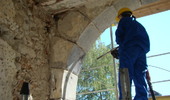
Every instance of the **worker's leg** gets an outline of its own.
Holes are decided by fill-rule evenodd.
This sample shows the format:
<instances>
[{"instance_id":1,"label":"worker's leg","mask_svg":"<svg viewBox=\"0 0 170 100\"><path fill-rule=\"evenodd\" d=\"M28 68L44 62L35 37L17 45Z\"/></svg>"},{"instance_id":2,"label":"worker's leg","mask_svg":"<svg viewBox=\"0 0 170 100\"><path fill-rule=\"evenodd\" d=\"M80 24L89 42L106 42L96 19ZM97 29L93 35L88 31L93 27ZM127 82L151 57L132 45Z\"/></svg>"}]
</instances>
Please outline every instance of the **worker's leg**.
<instances>
[{"instance_id":1,"label":"worker's leg","mask_svg":"<svg viewBox=\"0 0 170 100\"><path fill-rule=\"evenodd\" d=\"M141 54L136 61L134 69L134 79L133 79L135 86L136 95L134 99L135 100L148 100L147 97L147 86L145 77L146 75L146 65L147 67L146 60L146 55L143 50L142 52L141 50Z\"/></svg>"},{"instance_id":2,"label":"worker's leg","mask_svg":"<svg viewBox=\"0 0 170 100\"><path fill-rule=\"evenodd\" d=\"M119 94L119 100L122 100L122 91L120 90L122 90L121 86L120 73L117 74L119 74L118 77L118 82Z\"/></svg>"},{"instance_id":3,"label":"worker's leg","mask_svg":"<svg viewBox=\"0 0 170 100\"><path fill-rule=\"evenodd\" d=\"M133 79L134 81L134 83L137 84L137 87L141 87L139 86L138 85L138 81L136 81L141 79L142 78L136 79L137 78L138 74L137 74L133 72L138 72L138 71L135 71L139 68L135 69L137 68L134 69L136 62L141 55L141 53L144 51L139 47L134 46L134 47L127 48L126 50L121 50L124 52L119 52L119 58L120 66L118 67L123 68L128 68L129 72L130 83L130 87ZM143 67L139 69L142 70L146 69L146 62L146 60L144 64L143 61L141 65L143 66ZM119 89L120 99L118 100L121 100L122 96L121 94L122 94L120 90L121 90L121 87L119 82ZM138 100L148 100L146 99L135 99ZM141 82L145 82L144 83L141 84L143 84L146 82L143 80L139 81ZM140 93L140 89L138 93L138 90L137 92L137 96L138 94L139 93ZM142 73L138 76L143 76ZM143 97L146 98L147 98L147 96ZM142 65L144 65L145 63L145 66ZM148 93L143 93L146 94ZM139 73L140 72L141 72L140 70ZM140 63L139 64L140 66Z\"/></svg>"},{"instance_id":4,"label":"worker's leg","mask_svg":"<svg viewBox=\"0 0 170 100\"><path fill-rule=\"evenodd\" d=\"M136 73L136 78L134 78L135 89L136 93L134 100L148 100L147 96L148 98L147 93L147 86L145 80L144 76L145 78L145 73L142 73L142 75L138 73Z\"/></svg>"}]
</instances>

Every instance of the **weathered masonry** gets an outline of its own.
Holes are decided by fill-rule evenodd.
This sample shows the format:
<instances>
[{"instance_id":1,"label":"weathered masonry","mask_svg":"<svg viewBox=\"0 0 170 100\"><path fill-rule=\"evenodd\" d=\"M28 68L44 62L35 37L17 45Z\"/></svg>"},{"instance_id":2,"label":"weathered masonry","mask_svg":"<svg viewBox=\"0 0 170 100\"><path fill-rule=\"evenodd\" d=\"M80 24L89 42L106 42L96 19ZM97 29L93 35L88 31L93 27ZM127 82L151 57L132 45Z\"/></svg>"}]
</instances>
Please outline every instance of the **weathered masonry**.
<instances>
[{"instance_id":1,"label":"weathered masonry","mask_svg":"<svg viewBox=\"0 0 170 100\"><path fill-rule=\"evenodd\" d=\"M20 96L20 92L23 82L28 82L30 87L30 92L34 100L58 100L62 99L67 100L75 100L76 96L76 87L78 76L81 66L81 62L86 53L97 38L105 29L115 22L114 21L116 14L119 9L123 7L128 7L135 11L134 14L139 17L151 14L170 9L170 0L1 0L0 3L0 100L19 100Z\"/></svg>"}]
</instances>

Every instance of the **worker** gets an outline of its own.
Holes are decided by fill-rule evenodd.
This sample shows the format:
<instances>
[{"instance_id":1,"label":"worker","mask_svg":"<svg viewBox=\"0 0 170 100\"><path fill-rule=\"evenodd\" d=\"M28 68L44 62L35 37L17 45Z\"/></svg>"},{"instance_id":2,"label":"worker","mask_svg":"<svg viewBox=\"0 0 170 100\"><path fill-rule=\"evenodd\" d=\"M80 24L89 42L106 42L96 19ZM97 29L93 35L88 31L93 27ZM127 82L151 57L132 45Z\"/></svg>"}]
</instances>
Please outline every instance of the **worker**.
<instances>
[{"instance_id":1,"label":"worker","mask_svg":"<svg viewBox=\"0 0 170 100\"><path fill-rule=\"evenodd\" d=\"M116 37L116 41L119 46L118 53L119 64L119 68L128 68L129 73L130 85L131 86L133 80L135 86L135 90L136 94L134 98L134 100L148 100L147 85L145 79L146 81L146 72L147 68L146 55L150 50L150 43L148 35L145 29L136 19L132 12L129 8L123 8L118 11L118 13L116 19L118 22L118 24L117 29L115 33ZM120 83L120 79L119 82L119 100L123 99L122 98L121 88ZM113 54L111 55L115 56L115 51L110 53Z\"/></svg>"}]
</instances>

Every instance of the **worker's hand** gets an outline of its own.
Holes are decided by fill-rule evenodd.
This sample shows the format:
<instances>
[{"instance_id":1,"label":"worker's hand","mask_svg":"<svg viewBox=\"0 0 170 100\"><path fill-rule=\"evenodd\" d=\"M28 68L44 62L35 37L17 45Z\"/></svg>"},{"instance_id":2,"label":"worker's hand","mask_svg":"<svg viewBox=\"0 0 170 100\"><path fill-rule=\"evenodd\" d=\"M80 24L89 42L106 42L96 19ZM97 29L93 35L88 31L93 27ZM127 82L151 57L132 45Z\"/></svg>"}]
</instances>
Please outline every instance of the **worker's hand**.
<instances>
[{"instance_id":1,"label":"worker's hand","mask_svg":"<svg viewBox=\"0 0 170 100\"><path fill-rule=\"evenodd\" d=\"M146 72L146 79L149 81L151 81L150 75L148 69Z\"/></svg>"},{"instance_id":2,"label":"worker's hand","mask_svg":"<svg viewBox=\"0 0 170 100\"><path fill-rule=\"evenodd\" d=\"M115 49L111 51L111 55L115 58L118 59L118 55L119 57L118 52L118 47L115 48Z\"/></svg>"}]
</instances>

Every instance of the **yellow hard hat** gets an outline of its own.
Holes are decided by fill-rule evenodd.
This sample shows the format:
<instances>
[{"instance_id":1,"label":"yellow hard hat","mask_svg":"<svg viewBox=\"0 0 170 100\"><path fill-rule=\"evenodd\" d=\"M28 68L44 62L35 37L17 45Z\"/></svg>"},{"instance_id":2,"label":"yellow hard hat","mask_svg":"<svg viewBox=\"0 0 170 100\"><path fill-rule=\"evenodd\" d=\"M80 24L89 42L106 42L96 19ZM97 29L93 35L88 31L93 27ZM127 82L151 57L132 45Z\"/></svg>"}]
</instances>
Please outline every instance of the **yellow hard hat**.
<instances>
[{"instance_id":1,"label":"yellow hard hat","mask_svg":"<svg viewBox=\"0 0 170 100\"><path fill-rule=\"evenodd\" d=\"M124 12L127 12L128 11L132 13L132 12L133 11L128 8L121 8L118 12L118 13L115 20L118 22L119 22L120 18L119 20L119 16Z\"/></svg>"}]
</instances>

